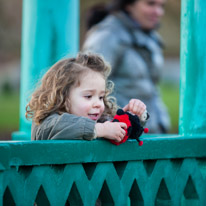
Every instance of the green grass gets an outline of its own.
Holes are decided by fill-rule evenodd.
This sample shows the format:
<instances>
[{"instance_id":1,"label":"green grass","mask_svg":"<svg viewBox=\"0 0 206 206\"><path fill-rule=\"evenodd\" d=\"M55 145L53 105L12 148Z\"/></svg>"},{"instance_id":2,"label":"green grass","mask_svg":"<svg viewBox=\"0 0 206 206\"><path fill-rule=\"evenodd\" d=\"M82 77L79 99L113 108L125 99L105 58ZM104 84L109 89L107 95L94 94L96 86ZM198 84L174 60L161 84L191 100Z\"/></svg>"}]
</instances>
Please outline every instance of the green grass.
<instances>
[{"instance_id":1,"label":"green grass","mask_svg":"<svg viewBox=\"0 0 206 206\"><path fill-rule=\"evenodd\" d=\"M179 86L177 86L169 84L163 83L165 84L161 84L160 88L163 100L166 105L168 109L169 115L170 113L171 123L171 133L178 133L178 128L179 110Z\"/></svg>"},{"instance_id":2,"label":"green grass","mask_svg":"<svg viewBox=\"0 0 206 206\"><path fill-rule=\"evenodd\" d=\"M12 94L1 94L0 97L0 132L17 131L19 126L19 94L15 93L10 93ZM179 88L180 87L167 84L161 84L160 89L161 89L161 93L163 97L163 101L164 101L168 109L171 119L171 123L172 127L171 129L171 133L178 133L178 125L179 105Z\"/></svg>"},{"instance_id":3,"label":"green grass","mask_svg":"<svg viewBox=\"0 0 206 206\"><path fill-rule=\"evenodd\" d=\"M18 129L19 125L19 94L17 93L12 93L8 94L0 94L0 131L2 132L10 131L14 131Z\"/></svg>"}]
</instances>

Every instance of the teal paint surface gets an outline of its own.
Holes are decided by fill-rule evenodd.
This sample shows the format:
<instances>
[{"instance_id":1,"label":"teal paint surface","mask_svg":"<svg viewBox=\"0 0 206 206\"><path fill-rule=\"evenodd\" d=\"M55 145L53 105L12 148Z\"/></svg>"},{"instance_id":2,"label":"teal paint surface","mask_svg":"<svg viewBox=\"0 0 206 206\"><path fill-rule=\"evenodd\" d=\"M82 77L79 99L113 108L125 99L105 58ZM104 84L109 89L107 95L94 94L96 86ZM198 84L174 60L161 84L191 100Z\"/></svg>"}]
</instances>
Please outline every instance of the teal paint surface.
<instances>
[{"instance_id":1,"label":"teal paint surface","mask_svg":"<svg viewBox=\"0 0 206 206\"><path fill-rule=\"evenodd\" d=\"M0 142L0 205L19 205L23 206L34 205L34 201L39 205L64 206L66 201L73 205L83 205L88 206L95 205L96 200L100 198L104 205L167 205L187 205L191 206L196 205L206 205L206 199L205 195L206 187L205 181L206 173L206 152L205 147L206 141L206 137L197 136L195 137L169 136L166 138L144 138L144 142L143 146L139 147L137 141L129 141L119 146L116 146L107 141L102 140L86 141L38 141Z\"/></svg>"},{"instance_id":2,"label":"teal paint surface","mask_svg":"<svg viewBox=\"0 0 206 206\"><path fill-rule=\"evenodd\" d=\"M192 1L183 0L181 8L182 8L181 15L181 61L180 98L180 104L179 127L179 131L181 135L187 135L206 134L206 82L206 51L205 47L206 43L206 14L205 10L206 6L206 0L190 0Z\"/></svg>"},{"instance_id":3,"label":"teal paint surface","mask_svg":"<svg viewBox=\"0 0 206 206\"><path fill-rule=\"evenodd\" d=\"M26 120L25 115L25 108L29 98L38 81L51 65L63 57L76 55L79 49L79 0L64 0L60 1L56 0L47 0L43 1L39 0L24 0L23 3L22 45L21 66L20 111L20 127L19 132L15 132L11 135L13 140L20 140L25 139L30 140L31 126L31 122Z\"/></svg>"},{"instance_id":4,"label":"teal paint surface","mask_svg":"<svg viewBox=\"0 0 206 206\"><path fill-rule=\"evenodd\" d=\"M148 137L143 139L144 144L140 148L136 140L130 140L123 144L118 146L114 146L108 140L97 140L91 141L71 140L65 141L61 140L29 141L0 141L0 159L1 167L7 169L11 166L28 165L39 165L56 164L92 162L106 162L121 161L144 160L148 159L153 160L157 159L195 158L202 158L206 157L206 149L205 151L206 140L205 136L186 137L180 136L167 136L166 138L160 137L150 138Z\"/></svg>"}]
</instances>

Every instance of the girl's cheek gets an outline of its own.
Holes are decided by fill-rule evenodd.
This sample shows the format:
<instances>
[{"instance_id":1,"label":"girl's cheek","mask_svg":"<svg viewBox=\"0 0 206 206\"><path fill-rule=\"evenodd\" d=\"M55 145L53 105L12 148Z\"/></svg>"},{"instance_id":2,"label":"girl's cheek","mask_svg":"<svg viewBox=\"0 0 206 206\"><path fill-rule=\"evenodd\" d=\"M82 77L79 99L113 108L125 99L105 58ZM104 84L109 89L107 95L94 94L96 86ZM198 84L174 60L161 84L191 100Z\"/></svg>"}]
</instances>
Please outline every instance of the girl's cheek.
<instances>
[{"instance_id":1,"label":"girl's cheek","mask_svg":"<svg viewBox=\"0 0 206 206\"><path fill-rule=\"evenodd\" d=\"M104 112L105 108L105 106L103 102L102 108L102 112Z\"/></svg>"}]
</instances>

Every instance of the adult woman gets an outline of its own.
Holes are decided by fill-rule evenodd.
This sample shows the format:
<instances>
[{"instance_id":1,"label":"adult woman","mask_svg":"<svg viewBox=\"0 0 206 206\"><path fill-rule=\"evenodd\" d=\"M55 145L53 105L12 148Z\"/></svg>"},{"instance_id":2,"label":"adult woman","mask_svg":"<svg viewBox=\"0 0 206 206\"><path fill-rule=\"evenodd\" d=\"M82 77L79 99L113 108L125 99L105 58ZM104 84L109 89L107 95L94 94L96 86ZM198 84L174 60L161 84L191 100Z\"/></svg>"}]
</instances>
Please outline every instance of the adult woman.
<instances>
[{"instance_id":1,"label":"adult woman","mask_svg":"<svg viewBox=\"0 0 206 206\"><path fill-rule=\"evenodd\" d=\"M161 66L163 65L162 44L162 40L155 30L159 27L160 20L164 13L164 5L167 0L115 0L112 4L104 6L104 11L101 6L101 13L108 14L98 23L92 20L89 22L94 22L97 24L91 26L82 49L87 50L101 54L111 64L112 68L111 80L115 83L115 88L114 95L117 99L118 105L123 106L132 97L140 99L147 105L147 109L150 114L150 118L147 123L147 126L151 133L167 133L169 129L170 125L169 115L168 114L157 87L157 83L159 82L161 71ZM97 12L93 15L97 17Z\"/></svg>"}]
</instances>

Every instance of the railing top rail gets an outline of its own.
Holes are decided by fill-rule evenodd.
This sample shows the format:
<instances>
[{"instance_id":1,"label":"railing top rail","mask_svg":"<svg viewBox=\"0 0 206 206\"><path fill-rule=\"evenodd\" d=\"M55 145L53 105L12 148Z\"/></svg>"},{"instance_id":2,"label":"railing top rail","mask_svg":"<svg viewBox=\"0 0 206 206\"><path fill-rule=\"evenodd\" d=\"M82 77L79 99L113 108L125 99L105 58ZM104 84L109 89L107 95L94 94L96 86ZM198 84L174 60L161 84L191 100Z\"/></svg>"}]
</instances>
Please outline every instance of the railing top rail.
<instances>
[{"instance_id":1,"label":"railing top rail","mask_svg":"<svg viewBox=\"0 0 206 206\"><path fill-rule=\"evenodd\" d=\"M135 140L130 140L123 144L118 146L116 146L105 140L84 141L78 140L65 141L61 140L45 141L4 141L0 142L0 170L4 170L9 168L12 166L37 165L60 164L78 163L103 162L141 160L163 159L192 157L201 158L206 157L206 136L195 136L197 137L190 136L186 137L175 135L164 136L148 136L143 138L144 144L140 147Z\"/></svg>"}]
</instances>

